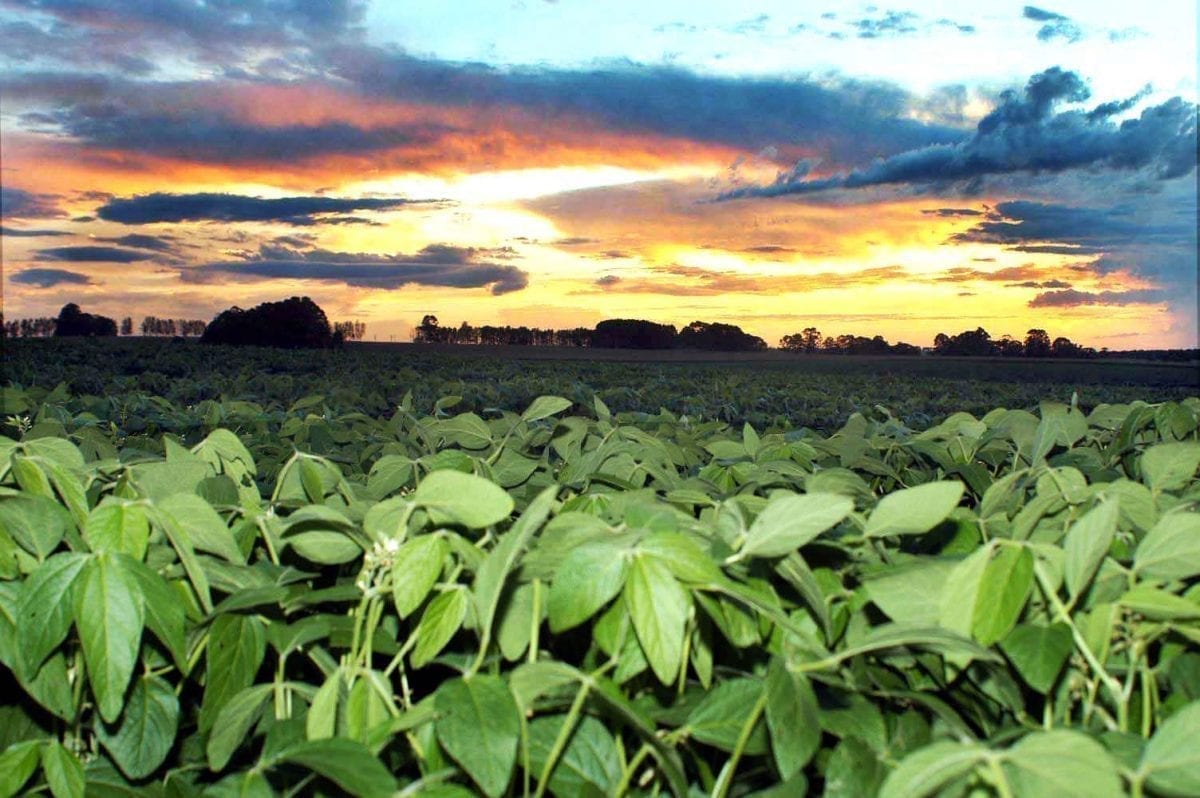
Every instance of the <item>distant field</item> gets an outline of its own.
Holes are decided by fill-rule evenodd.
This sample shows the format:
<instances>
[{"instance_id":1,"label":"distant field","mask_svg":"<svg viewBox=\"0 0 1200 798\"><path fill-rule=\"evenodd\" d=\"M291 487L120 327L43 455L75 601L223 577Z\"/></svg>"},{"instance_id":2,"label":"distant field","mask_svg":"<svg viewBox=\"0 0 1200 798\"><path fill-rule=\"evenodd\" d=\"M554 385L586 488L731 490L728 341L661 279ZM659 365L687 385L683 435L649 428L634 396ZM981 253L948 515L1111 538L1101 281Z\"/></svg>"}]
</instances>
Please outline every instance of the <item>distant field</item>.
<instances>
[{"instance_id":1,"label":"distant field","mask_svg":"<svg viewBox=\"0 0 1200 798\"><path fill-rule=\"evenodd\" d=\"M334 411L382 414L411 391L416 407L429 408L443 396L459 396L458 410L480 412L523 405L542 394L559 394L586 408L597 395L616 412L658 413L660 409L691 417L782 428L806 426L821 430L837 429L852 413L878 414L880 406L914 428L924 428L959 410L980 415L997 406L1035 410L1043 399L1070 403L1073 394L1084 409L1104 403L1177 400L1200 394L1200 378L1192 365L1105 361L1038 361L925 357L804 356L775 351L749 354L706 352L376 344L356 344L337 351L285 351L256 348L230 349L162 339L64 340L10 340L5 353L3 379L16 385L53 388L63 382L73 393L122 398L144 393L187 405L210 399L230 398L286 407L306 396L321 395Z\"/></svg>"}]
</instances>

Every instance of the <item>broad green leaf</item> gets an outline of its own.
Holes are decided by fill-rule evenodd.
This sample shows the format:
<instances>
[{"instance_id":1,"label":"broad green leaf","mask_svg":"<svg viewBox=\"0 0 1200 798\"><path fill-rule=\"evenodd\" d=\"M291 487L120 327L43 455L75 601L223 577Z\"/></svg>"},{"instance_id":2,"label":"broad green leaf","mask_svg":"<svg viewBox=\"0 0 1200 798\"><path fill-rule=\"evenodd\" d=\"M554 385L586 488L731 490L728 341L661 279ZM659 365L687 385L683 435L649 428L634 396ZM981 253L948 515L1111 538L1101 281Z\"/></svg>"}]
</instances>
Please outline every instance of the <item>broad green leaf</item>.
<instances>
[{"instance_id":1,"label":"broad green leaf","mask_svg":"<svg viewBox=\"0 0 1200 798\"><path fill-rule=\"evenodd\" d=\"M1138 585L1119 598L1120 604L1152 620L1181 620L1200 618L1200 604L1169 592L1146 585Z\"/></svg>"},{"instance_id":2,"label":"broad green leaf","mask_svg":"<svg viewBox=\"0 0 1200 798\"><path fill-rule=\"evenodd\" d=\"M929 483L887 494L879 502L869 517L864 534L868 537L878 537L923 534L942 522L958 504L964 492L963 484L954 480Z\"/></svg>"},{"instance_id":3,"label":"broad green leaf","mask_svg":"<svg viewBox=\"0 0 1200 798\"><path fill-rule=\"evenodd\" d=\"M711 555L700 547L695 541L682 533L674 532L657 532L643 539L638 545L638 552L660 559L681 582L696 584L715 584L724 580L724 575Z\"/></svg>"},{"instance_id":4,"label":"broad green leaf","mask_svg":"<svg viewBox=\"0 0 1200 798\"><path fill-rule=\"evenodd\" d=\"M323 565L339 565L355 561L363 555L363 549L351 538L342 532L315 530L292 534L284 539L289 547L306 560Z\"/></svg>"},{"instance_id":5,"label":"broad green leaf","mask_svg":"<svg viewBox=\"0 0 1200 798\"><path fill-rule=\"evenodd\" d=\"M27 741L13 745L0 754L0 797L7 798L18 794L23 786L29 779L36 769L39 761L39 743L35 741Z\"/></svg>"},{"instance_id":6,"label":"broad green leaf","mask_svg":"<svg viewBox=\"0 0 1200 798\"><path fill-rule=\"evenodd\" d=\"M421 668L439 654L461 627L468 611L470 601L466 588L454 587L440 594L432 600L426 608L416 630L417 641L410 659L414 668Z\"/></svg>"},{"instance_id":7,"label":"broad green leaf","mask_svg":"<svg viewBox=\"0 0 1200 798\"><path fill-rule=\"evenodd\" d=\"M477 415L473 413L463 413L440 422L437 427L438 432L444 436L448 444L453 444L469 450L476 450L484 448L491 444L492 440L491 432L486 423Z\"/></svg>"},{"instance_id":8,"label":"broad green leaf","mask_svg":"<svg viewBox=\"0 0 1200 798\"><path fill-rule=\"evenodd\" d=\"M542 491L527 508L513 525L509 532L501 536L478 568L472 588L480 633L486 640L489 636L506 581L533 536L545 521L551 511L558 488L553 486Z\"/></svg>"},{"instance_id":9,"label":"broad green leaf","mask_svg":"<svg viewBox=\"0 0 1200 798\"><path fill-rule=\"evenodd\" d=\"M290 763L300 765L329 780L348 793L359 798L386 798L396 791L395 779L383 764L362 743L344 738L336 737L328 739L296 742L271 756L272 764Z\"/></svg>"},{"instance_id":10,"label":"broad green leaf","mask_svg":"<svg viewBox=\"0 0 1200 798\"><path fill-rule=\"evenodd\" d=\"M245 744L254 725L260 717L264 704L274 691L276 686L272 683L254 685L239 692L221 709L211 729L206 746L207 760L211 770L220 771L226 766L234 753Z\"/></svg>"},{"instance_id":11,"label":"broad green leaf","mask_svg":"<svg viewBox=\"0 0 1200 798\"><path fill-rule=\"evenodd\" d=\"M555 575L549 593L548 607L550 628L556 633L570 629L589 619L606 604L618 595L624 585L628 568L627 553L624 548L605 543L592 543L574 549L563 561Z\"/></svg>"},{"instance_id":12,"label":"broad green leaf","mask_svg":"<svg viewBox=\"0 0 1200 798\"><path fill-rule=\"evenodd\" d=\"M1066 584L1071 597L1077 596L1085 590L1108 551L1116 532L1118 515L1118 507L1116 501L1101 502L1073 523L1067 533L1064 546L1066 554L1064 574Z\"/></svg>"},{"instance_id":13,"label":"broad green leaf","mask_svg":"<svg viewBox=\"0 0 1200 798\"><path fill-rule=\"evenodd\" d=\"M99 553L111 551L123 553L139 561L144 560L149 534L149 523L143 508L133 503L118 499L107 498L89 514L83 529L83 537L93 551Z\"/></svg>"},{"instance_id":14,"label":"broad green leaf","mask_svg":"<svg viewBox=\"0 0 1200 798\"><path fill-rule=\"evenodd\" d=\"M690 737L730 753L737 744L738 739L766 685L761 679L735 678L719 683L705 695L688 716L686 724ZM748 739L744 749L747 754L755 755L767 753L768 747L767 728L760 718Z\"/></svg>"},{"instance_id":15,"label":"broad green leaf","mask_svg":"<svg viewBox=\"0 0 1200 798\"><path fill-rule=\"evenodd\" d=\"M939 607L939 625L965 636L971 635L983 576L997 546L994 542L977 549L961 561L957 563L947 576L941 595Z\"/></svg>"},{"instance_id":16,"label":"broad green leaf","mask_svg":"<svg viewBox=\"0 0 1200 798\"><path fill-rule=\"evenodd\" d=\"M968 639L945 629L937 628L915 628L899 624L886 624L873 629L858 644L837 652L830 658L835 662L841 662L858 655L899 647L911 647L924 648L947 655L966 655L991 661L999 659L995 655Z\"/></svg>"},{"instance_id":17,"label":"broad green leaf","mask_svg":"<svg viewBox=\"0 0 1200 798\"><path fill-rule=\"evenodd\" d=\"M116 730L102 724L96 729L99 740L122 772L132 780L143 779L158 770L173 747L179 724L180 705L170 684L159 677L146 676L135 681Z\"/></svg>"},{"instance_id":18,"label":"broad green leaf","mask_svg":"<svg viewBox=\"0 0 1200 798\"><path fill-rule=\"evenodd\" d=\"M131 559L123 562L127 571L136 583L144 599L145 615L145 625L166 648L180 669L186 668L185 633L185 607L182 598L159 574L140 562Z\"/></svg>"},{"instance_id":19,"label":"broad green leaf","mask_svg":"<svg viewBox=\"0 0 1200 798\"><path fill-rule=\"evenodd\" d=\"M844 519L853 509L853 501L846 497L830 493L811 493L802 495L789 495L772 499L751 525L741 551L742 555L768 558L786 555L809 542Z\"/></svg>"},{"instance_id":20,"label":"broad green leaf","mask_svg":"<svg viewBox=\"0 0 1200 798\"><path fill-rule=\"evenodd\" d=\"M923 798L939 791L944 785L972 771L986 757L986 751L979 746L949 741L938 741L918 750L905 757L896 768L887 775L879 794L879 798Z\"/></svg>"},{"instance_id":21,"label":"broad green leaf","mask_svg":"<svg viewBox=\"0 0 1200 798\"><path fill-rule=\"evenodd\" d=\"M211 467L204 462L188 462L152 462L133 465L129 469L137 486L146 497L157 503L170 496L178 494L194 494L201 481L211 475Z\"/></svg>"},{"instance_id":22,"label":"broad green leaf","mask_svg":"<svg viewBox=\"0 0 1200 798\"><path fill-rule=\"evenodd\" d=\"M790 672L783 661L777 657L771 659L766 678L767 700L765 713L773 757L781 777L786 780L799 771L808 763L819 748L821 732L817 701L811 685L806 676Z\"/></svg>"},{"instance_id":23,"label":"broad green leaf","mask_svg":"<svg viewBox=\"0 0 1200 798\"><path fill-rule=\"evenodd\" d=\"M1006 752L1004 770L1011 780L1013 794L1029 798L1118 798L1124 794L1116 763L1100 743L1076 730L1059 730L1028 734Z\"/></svg>"},{"instance_id":24,"label":"broad green leaf","mask_svg":"<svg viewBox=\"0 0 1200 798\"><path fill-rule=\"evenodd\" d=\"M390 496L410 484L414 473L413 462L410 458L402 455L390 454L382 457L371 467L367 483L368 489L375 498L380 499Z\"/></svg>"},{"instance_id":25,"label":"broad green leaf","mask_svg":"<svg viewBox=\"0 0 1200 798\"><path fill-rule=\"evenodd\" d=\"M252 684L265 655L266 635L261 621L256 618L235 614L223 614L214 619L210 627L206 658L206 684L199 720L200 730L208 732L223 707L238 693Z\"/></svg>"},{"instance_id":26,"label":"broad green leaf","mask_svg":"<svg viewBox=\"0 0 1200 798\"><path fill-rule=\"evenodd\" d=\"M1058 623L1048 626L1033 624L1019 624L1001 641L1000 646L1024 680L1035 690L1044 695L1050 691L1069 655L1073 644L1071 631L1066 624Z\"/></svg>"},{"instance_id":27,"label":"broad green leaf","mask_svg":"<svg viewBox=\"0 0 1200 798\"><path fill-rule=\"evenodd\" d=\"M555 796L602 796L610 794L619 782L622 774L619 764L618 749L611 733L601 721L586 715L580 719L550 774L549 789ZM555 715L535 718L528 726L530 762L534 779L540 777L566 716Z\"/></svg>"},{"instance_id":28,"label":"broad green leaf","mask_svg":"<svg viewBox=\"0 0 1200 798\"><path fill-rule=\"evenodd\" d=\"M947 580L956 563L944 560L926 560L889 566L865 582L866 590L872 601L895 622L926 626L938 625L940 615L941 596Z\"/></svg>"},{"instance_id":29,"label":"broad green leaf","mask_svg":"<svg viewBox=\"0 0 1200 798\"><path fill-rule=\"evenodd\" d=\"M427 510L436 522L459 523L469 528L481 528L504 521L512 513L514 505L512 498L502 488L480 477L445 469L432 472L423 478L411 498Z\"/></svg>"},{"instance_id":30,"label":"broad green leaf","mask_svg":"<svg viewBox=\"0 0 1200 798\"><path fill-rule=\"evenodd\" d=\"M309 710L306 717L306 735L308 739L325 739L335 736L337 729L337 712L345 691L342 671L340 667L328 676L311 701Z\"/></svg>"},{"instance_id":31,"label":"broad green leaf","mask_svg":"<svg viewBox=\"0 0 1200 798\"><path fill-rule=\"evenodd\" d=\"M1148 774L1148 783L1155 791L1172 796L1188 796L1200 794L1200 745L1196 745L1200 737L1200 700L1194 700L1170 716L1155 732L1145 749L1139 770L1144 774Z\"/></svg>"},{"instance_id":32,"label":"broad green leaf","mask_svg":"<svg viewBox=\"0 0 1200 798\"><path fill-rule=\"evenodd\" d=\"M1185 487L1192 480L1200 466L1200 443L1190 442L1169 442L1152 446L1143 453L1140 463L1144 482L1155 491L1174 491Z\"/></svg>"},{"instance_id":33,"label":"broad green leaf","mask_svg":"<svg viewBox=\"0 0 1200 798\"><path fill-rule=\"evenodd\" d=\"M86 665L88 678L102 718L109 723L115 722L124 705L124 696L138 659L145 616L144 599L137 581L125 565L128 556L116 552L96 555L81 572L74 594L74 614Z\"/></svg>"},{"instance_id":34,"label":"broad green leaf","mask_svg":"<svg viewBox=\"0 0 1200 798\"><path fill-rule=\"evenodd\" d=\"M1200 573L1200 514L1188 512L1176 512L1164 515L1139 544L1134 557L1133 568L1138 574L1147 578L1168 580L1187 579Z\"/></svg>"},{"instance_id":35,"label":"broad green leaf","mask_svg":"<svg viewBox=\"0 0 1200 798\"><path fill-rule=\"evenodd\" d=\"M73 523L70 513L54 500L43 496L19 495L0 500L0 527L8 532L16 543L39 559L45 560L57 547Z\"/></svg>"},{"instance_id":36,"label":"broad green leaf","mask_svg":"<svg viewBox=\"0 0 1200 798\"><path fill-rule=\"evenodd\" d=\"M536 398L520 417L527 422L532 422L555 415L568 409L573 405L570 400L557 396L544 395Z\"/></svg>"},{"instance_id":37,"label":"broad green leaf","mask_svg":"<svg viewBox=\"0 0 1200 798\"><path fill-rule=\"evenodd\" d=\"M45 659L66 637L71 625L75 584L81 572L91 559L86 555L72 552L63 552L50 557L35 570L24 583L15 610L15 623L18 646L18 659L27 677L34 674Z\"/></svg>"},{"instance_id":38,"label":"broad green leaf","mask_svg":"<svg viewBox=\"0 0 1200 798\"><path fill-rule=\"evenodd\" d=\"M394 556L392 575L393 599L397 613L403 620L419 607L438 580L446 557L446 544L440 535L430 534L415 537L400 545Z\"/></svg>"},{"instance_id":39,"label":"broad green leaf","mask_svg":"<svg viewBox=\"0 0 1200 798\"><path fill-rule=\"evenodd\" d=\"M847 737L840 741L830 756L825 771L825 781L824 798L860 798L876 794L885 774L884 768L877 756L868 746L856 737Z\"/></svg>"},{"instance_id":40,"label":"broad green leaf","mask_svg":"<svg viewBox=\"0 0 1200 798\"><path fill-rule=\"evenodd\" d=\"M989 646L1006 636L1020 616L1033 585L1034 555L1027 547L1019 545L1000 545L985 567L979 585L978 594L972 620L972 634L983 646Z\"/></svg>"},{"instance_id":41,"label":"broad green leaf","mask_svg":"<svg viewBox=\"0 0 1200 798\"><path fill-rule=\"evenodd\" d=\"M665 565L655 558L634 555L624 589L624 596L640 646L659 681L665 684L672 684L679 675L690 601L688 596Z\"/></svg>"},{"instance_id":42,"label":"broad green leaf","mask_svg":"<svg viewBox=\"0 0 1200 798\"><path fill-rule=\"evenodd\" d=\"M458 679L444 682L436 693L435 706L440 715L435 722L437 740L451 757L460 764L485 795L496 798L505 792L515 766L521 724L518 708L508 687L498 676L477 675L468 680Z\"/></svg>"},{"instance_id":43,"label":"broad green leaf","mask_svg":"<svg viewBox=\"0 0 1200 798\"><path fill-rule=\"evenodd\" d=\"M217 555L233 563L243 563L245 559L231 531L218 513L205 501L197 495L179 493L168 496L157 502L159 508L170 515L187 534L192 546L196 549Z\"/></svg>"},{"instance_id":44,"label":"broad green leaf","mask_svg":"<svg viewBox=\"0 0 1200 798\"><path fill-rule=\"evenodd\" d=\"M54 798L83 798L85 791L85 778L83 766L78 758L57 741L52 741L41 751L41 764L47 783Z\"/></svg>"}]
</instances>

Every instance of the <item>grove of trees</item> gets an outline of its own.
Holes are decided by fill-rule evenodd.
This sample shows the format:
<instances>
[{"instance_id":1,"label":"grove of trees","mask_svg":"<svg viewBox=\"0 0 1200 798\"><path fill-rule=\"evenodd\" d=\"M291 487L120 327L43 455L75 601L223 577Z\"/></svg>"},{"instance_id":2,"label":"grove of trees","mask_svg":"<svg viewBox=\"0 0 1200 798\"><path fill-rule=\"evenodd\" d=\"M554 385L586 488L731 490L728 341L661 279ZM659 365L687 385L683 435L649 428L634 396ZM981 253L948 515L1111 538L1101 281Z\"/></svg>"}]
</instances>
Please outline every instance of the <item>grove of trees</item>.
<instances>
[{"instance_id":1,"label":"grove of trees","mask_svg":"<svg viewBox=\"0 0 1200 798\"><path fill-rule=\"evenodd\" d=\"M594 329L581 327L566 329L550 329L504 326L473 326L464 320L458 327L441 327L436 316L426 315L415 331L414 342L421 343L582 347L645 349L670 349L675 348L732 351L753 351L767 348L766 342L733 325L696 321L679 330L672 326L638 319L612 319L599 322Z\"/></svg>"},{"instance_id":2,"label":"grove of trees","mask_svg":"<svg viewBox=\"0 0 1200 798\"><path fill-rule=\"evenodd\" d=\"M267 302L250 309L243 309L235 306L221 313L210 322L201 338L201 343L268 346L286 348L326 348L341 342L340 336L337 339L324 311L308 297L292 297L278 302Z\"/></svg>"},{"instance_id":3,"label":"grove of trees","mask_svg":"<svg viewBox=\"0 0 1200 798\"><path fill-rule=\"evenodd\" d=\"M61 310L56 320L53 335L57 337L88 336L117 336L117 326L114 320L104 316L83 312L76 303L67 303Z\"/></svg>"},{"instance_id":4,"label":"grove of trees","mask_svg":"<svg viewBox=\"0 0 1200 798\"><path fill-rule=\"evenodd\" d=\"M936 355L963 356L1031 357L1036 358L1059 357L1084 358L1098 356L1095 349L1078 345L1065 337L1051 338L1044 329L1030 329L1022 341L1006 335L994 340L987 331L980 327L953 335L940 333L935 337L931 351ZM816 327L807 327L800 332L783 336L780 340L780 348L791 352L869 355L916 355L922 352L921 348L907 343L891 344L880 335L869 338L853 335L823 336Z\"/></svg>"}]
</instances>

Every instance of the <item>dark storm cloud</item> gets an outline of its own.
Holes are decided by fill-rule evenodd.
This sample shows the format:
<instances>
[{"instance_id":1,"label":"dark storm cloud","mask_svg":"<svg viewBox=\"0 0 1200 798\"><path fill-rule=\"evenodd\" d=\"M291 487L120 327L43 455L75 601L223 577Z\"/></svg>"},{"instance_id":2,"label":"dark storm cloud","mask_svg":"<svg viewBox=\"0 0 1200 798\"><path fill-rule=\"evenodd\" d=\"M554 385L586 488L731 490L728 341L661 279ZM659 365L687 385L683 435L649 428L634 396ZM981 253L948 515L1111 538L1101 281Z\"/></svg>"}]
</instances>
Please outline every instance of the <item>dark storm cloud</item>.
<instances>
[{"instance_id":1,"label":"dark storm cloud","mask_svg":"<svg viewBox=\"0 0 1200 798\"><path fill-rule=\"evenodd\" d=\"M277 222L300 226L344 222L351 218L355 221L367 221L356 217L328 216L353 211L377 211L390 210L413 204L429 204L438 200L415 200L399 198L339 198L319 196L302 196L278 198L266 198L224 193L203 193L183 194L156 193L112 200L99 208L96 213L101 219L130 225L167 222L200 221L244 222Z\"/></svg>"},{"instance_id":2,"label":"dark storm cloud","mask_svg":"<svg viewBox=\"0 0 1200 798\"><path fill-rule=\"evenodd\" d=\"M114 237L99 237L94 240L139 249L153 250L157 252L170 253L175 251L176 246L172 237L166 236L157 236L142 234L129 234L124 236Z\"/></svg>"},{"instance_id":3,"label":"dark storm cloud","mask_svg":"<svg viewBox=\"0 0 1200 798\"><path fill-rule=\"evenodd\" d=\"M1084 35L1082 28L1067 16L1032 6L1024 6L1022 17L1028 20L1043 23L1037 33L1037 38L1042 41L1050 41L1060 37L1070 43L1078 42Z\"/></svg>"},{"instance_id":4,"label":"dark storm cloud","mask_svg":"<svg viewBox=\"0 0 1200 798\"><path fill-rule=\"evenodd\" d=\"M20 271L10 277L10 282L41 288L48 288L60 285L89 285L94 283L88 275L67 270L50 268L29 268Z\"/></svg>"},{"instance_id":5,"label":"dark storm cloud","mask_svg":"<svg viewBox=\"0 0 1200 798\"><path fill-rule=\"evenodd\" d=\"M350 122L327 122L320 124L262 125L241 121L210 109L173 108L169 113L158 109L139 109L125 103L84 102L39 116L52 118L58 131L100 147L201 162L244 164L286 164L322 155L345 153L370 153L405 147L432 147L444 136L455 131L450 128L425 122L365 128Z\"/></svg>"},{"instance_id":6,"label":"dark storm cloud","mask_svg":"<svg viewBox=\"0 0 1200 798\"><path fill-rule=\"evenodd\" d=\"M58 196L37 193L10 186L0 186L0 216L7 218L49 218L60 217L64 214L57 205Z\"/></svg>"},{"instance_id":7,"label":"dark storm cloud","mask_svg":"<svg viewBox=\"0 0 1200 798\"><path fill-rule=\"evenodd\" d=\"M870 166L831 177L808 179L811 164L802 162L790 171L781 172L773 184L743 187L720 194L718 200L805 194L835 189L854 189L872 186L904 184L920 186L960 183L988 176L1021 173L1056 173L1079 169L1146 170L1161 180L1192 174L1196 165L1196 106L1177 97L1142 111L1140 117L1114 124L1108 112L1054 111L1063 102L1081 102L1089 98L1089 90L1077 74L1055 67L1033 76L1022 92L1004 91L997 106L980 121L974 134L963 142L918 148L878 160Z\"/></svg>"},{"instance_id":8,"label":"dark storm cloud","mask_svg":"<svg viewBox=\"0 0 1200 798\"><path fill-rule=\"evenodd\" d=\"M182 280L190 282L217 282L233 277L265 280L276 279L297 279L336 282L355 287L394 290L410 285L456 288L475 288L488 287L494 296L524 289L528 284L528 274L515 266L481 261L477 257L486 250L434 243L413 254L380 255L329 251L320 249L298 250L284 246L262 245L258 253L246 260L209 263L181 271Z\"/></svg>"},{"instance_id":9,"label":"dark storm cloud","mask_svg":"<svg viewBox=\"0 0 1200 798\"><path fill-rule=\"evenodd\" d=\"M334 73L364 93L398 100L483 109L518 107L543 117L578 116L619 132L656 134L729 145L756 151L770 145L820 144L837 163L929 144L955 142L963 137L959 130L939 125L927 125L906 118L912 97L892 84L838 79L721 77L668 66L622 65L586 70L539 68L500 69L481 64L463 64L421 59L375 47L332 48L324 53Z\"/></svg>"},{"instance_id":10,"label":"dark storm cloud","mask_svg":"<svg viewBox=\"0 0 1200 798\"><path fill-rule=\"evenodd\" d=\"M1070 289L1042 293L1030 300L1029 306L1034 308L1053 307L1075 307L1087 305L1114 305L1149 304L1166 302L1169 298L1168 292L1160 289L1140 289L1121 291L1111 291L1089 292Z\"/></svg>"},{"instance_id":11,"label":"dark storm cloud","mask_svg":"<svg viewBox=\"0 0 1200 798\"><path fill-rule=\"evenodd\" d=\"M35 251L33 260L44 262L48 261L57 262L88 262L133 263L150 259L154 256L136 250L113 247L84 245L85 246L69 246L40 249Z\"/></svg>"},{"instance_id":12,"label":"dark storm cloud","mask_svg":"<svg viewBox=\"0 0 1200 798\"><path fill-rule=\"evenodd\" d=\"M1133 207L1095 208L1017 200L999 203L986 219L951 237L954 243L985 243L1006 245L1023 252L1035 251L1050 254L1088 254L1130 244L1146 245L1153 244L1186 245L1195 240L1194 223L1178 212L1174 217L1155 214L1154 221L1146 221Z\"/></svg>"},{"instance_id":13,"label":"dark storm cloud","mask_svg":"<svg viewBox=\"0 0 1200 798\"><path fill-rule=\"evenodd\" d=\"M31 229L14 228L6 226L0 226L0 237L53 237L70 236L72 233L65 231L50 229Z\"/></svg>"}]
</instances>

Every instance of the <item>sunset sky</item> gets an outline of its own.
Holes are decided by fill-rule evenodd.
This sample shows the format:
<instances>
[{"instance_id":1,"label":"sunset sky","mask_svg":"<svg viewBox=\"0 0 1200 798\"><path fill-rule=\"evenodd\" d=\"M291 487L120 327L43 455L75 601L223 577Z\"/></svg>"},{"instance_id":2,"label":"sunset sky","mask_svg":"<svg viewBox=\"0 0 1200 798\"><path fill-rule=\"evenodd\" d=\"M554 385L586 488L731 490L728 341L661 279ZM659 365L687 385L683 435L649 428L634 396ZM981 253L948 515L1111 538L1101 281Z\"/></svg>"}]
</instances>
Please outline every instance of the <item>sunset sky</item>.
<instances>
[{"instance_id":1,"label":"sunset sky","mask_svg":"<svg viewBox=\"0 0 1200 798\"><path fill-rule=\"evenodd\" d=\"M898 4L614 0L461 0L417 3L347 0L0 0L3 310L7 319L55 314L66 301L110 316L210 318L223 308L309 295L334 319L366 321L368 338L406 340L427 312L441 321L567 327L632 316L682 326L694 320L737 324L772 343L805 327L929 345L935 335L983 326L994 338L1038 327L1092 346L1119 349L1197 346L1197 21L1195 0L1137 3L1089 0L1037 5L904 0Z\"/></svg>"}]
</instances>

